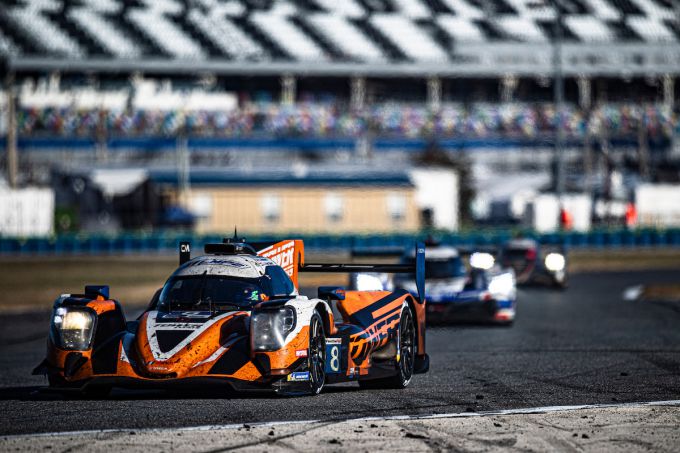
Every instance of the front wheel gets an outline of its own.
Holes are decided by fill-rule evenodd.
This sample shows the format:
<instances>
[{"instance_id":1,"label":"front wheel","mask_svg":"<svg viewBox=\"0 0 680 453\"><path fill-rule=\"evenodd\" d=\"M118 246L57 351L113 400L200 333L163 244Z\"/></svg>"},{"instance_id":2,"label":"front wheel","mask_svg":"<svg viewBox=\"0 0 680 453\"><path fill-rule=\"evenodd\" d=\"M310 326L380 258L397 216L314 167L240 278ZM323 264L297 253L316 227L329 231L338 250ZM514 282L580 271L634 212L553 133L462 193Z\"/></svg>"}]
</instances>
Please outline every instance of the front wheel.
<instances>
[{"instance_id":1,"label":"front wheel","mask_svg":"<svg viewBox=\"0 0 680 453\"><path fill-rule=\"evenodd\" d=\"M363 381L359 381L360 387L373 389L382 388L402 389L408 386L413 376L417 344L415 324L410 308L407 305L402 312L399 328L399 351L396 360L396 374L390 377Z\"/></svg>"},{"instance_id":2,"label":"front wheel","mask_svg":"<svg viewBox=\"0 0 680 453\"><path fill-rule=\"evenodd\" d=\"M311 318L309 328L309 353L308 362L310 385L310 391L312 395L319 394L323 389L325 382L325 362L326 344L324 328L319 314L315 311Z\"/></svg>"}]
</instances>

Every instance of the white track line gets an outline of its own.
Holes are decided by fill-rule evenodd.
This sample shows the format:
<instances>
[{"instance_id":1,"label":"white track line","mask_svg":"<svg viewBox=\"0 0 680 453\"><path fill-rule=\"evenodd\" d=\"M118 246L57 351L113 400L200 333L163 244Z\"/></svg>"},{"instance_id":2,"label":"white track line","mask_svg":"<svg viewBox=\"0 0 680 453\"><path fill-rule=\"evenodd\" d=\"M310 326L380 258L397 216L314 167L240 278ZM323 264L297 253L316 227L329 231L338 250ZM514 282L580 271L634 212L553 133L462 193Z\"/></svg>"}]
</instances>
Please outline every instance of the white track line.
<instances>
[{"instance_id":1,"label":"white track line","mask_svg":"<svg viewBox=\"0 0 680 453\"><path fill-rule=\"evenodd\" d=\"M680 400L658 401L610 404L593 404L562 406L550 406L499 410L475 412L451 413L420 415L404 415L377 417L365 417L349 419L325 420L320 419L247 423L216 425L207 425L173 428L137 428L71 431L12 435L0 436L0 439L49 437L74 436L113 433L125 433L133 431L137 434L147 432L159 433L168 432L180 432L226 430L242 428L246 426L251 427L270 427L282 425L312 424L326 422L336 423L358 421L367 421L414 420L456 418L477 417L524 414L538 414L604 408L630 408L656 406L680 406Z\"/></svg>"}]
</instances>

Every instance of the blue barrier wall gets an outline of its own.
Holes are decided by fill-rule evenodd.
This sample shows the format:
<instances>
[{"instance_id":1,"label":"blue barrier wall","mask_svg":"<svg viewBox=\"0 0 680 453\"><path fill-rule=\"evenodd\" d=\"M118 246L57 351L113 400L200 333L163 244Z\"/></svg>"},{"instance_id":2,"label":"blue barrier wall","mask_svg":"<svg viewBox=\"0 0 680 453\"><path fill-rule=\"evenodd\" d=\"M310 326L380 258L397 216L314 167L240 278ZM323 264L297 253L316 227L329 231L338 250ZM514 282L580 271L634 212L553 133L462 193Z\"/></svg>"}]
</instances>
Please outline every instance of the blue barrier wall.
<instances>
[{"instance_id":1,"label":"blue barrier wall","mask_svg":"<svg viewBox=\"0 0 680 453\"><path fill-rule=\"evenodd\" d=\"M352 137L188 137L187 144L189 150L214 149L241 149L282 150L293 149L322 151L342 149L351 150L355 149L357 139ZM549 134L530 138L525 137L519 138L499 136L491 136L482 138L472 137L440 137L436 142L439 147L448 150L457 150L483 148L499 149L542 148L553 146L554 137ZM17 147L21 150L49 150L94 151L96 144L95 139L86 137L19 137ZM105 142L110 151L134 149L141 151L153 151L173 149L177 147L177 139L173 137L164 137L142 136L144 137L110 138ZM409 151L422 151L430 144L427 138L377 137L374 142L374 151L397 149ZM620 137L609 140L612 147L624 147L637 146L637 137ZM569 138L564 145L570 147L584 147L584 138ZM650 149L665 149L669 143L665 142L649 141ZM0 136L0 150L4 150L6 139Z\"/></svg>"},{"instance_id":2,"label":"blue barrier wall","mask_svg":"<svg viewBox=\"0 0 680 453\"><path fill-rule=\"evenodd\" d=\"M90 254L94 255L119 254L162 254L175 252L180 241L190 240L197 250L202 249L203 244L210 242L220 242L222 237L218 235L197 235L177 233L156 233L147 235L133 234L123 234L115 236L77 235L67 235L50 238L0 238L0 255L8 256L21 255L75 255ZM563 246L567 248L616 248L639 247L680 247L680 229L640 229L638 230L598 230L587 233L567 232L548 234L537 234L523 231L523 237L533 238L546 245ZM416 239L422 239L427 234L363 235L298 235L287 236L305 240L306 249L318 251L367 247L404 247L413 245ZM438 233L433 235L444 244L472 246L477 245L499 245L515 236L516 232L507 230L487 230L489 231L458 233ZM245 234L248 240L255 241L272 240L276 238Z\"/></svg>"}]
</instances>

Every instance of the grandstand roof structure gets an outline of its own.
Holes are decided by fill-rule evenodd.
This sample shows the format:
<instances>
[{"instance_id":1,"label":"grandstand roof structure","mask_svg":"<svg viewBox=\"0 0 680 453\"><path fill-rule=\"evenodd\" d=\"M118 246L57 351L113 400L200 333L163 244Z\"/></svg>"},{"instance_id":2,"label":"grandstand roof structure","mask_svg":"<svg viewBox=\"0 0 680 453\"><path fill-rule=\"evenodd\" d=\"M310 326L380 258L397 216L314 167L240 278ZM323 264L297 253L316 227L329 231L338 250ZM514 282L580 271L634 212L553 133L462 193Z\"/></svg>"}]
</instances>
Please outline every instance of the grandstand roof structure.
<instances>
[{"instance_id":1,"label":"grandstand roof structure","mask_svg":"<svg viewBox=\"0 0 680 453\"><path fill-rule=\"evenodd\" d=\"M680 2L668 0L460 0L5 0L0 10L0 56L6 57L9 67L17 71L59 70L64 71L186 73L273 75L280 74L398 76L458 76L547 75L552 72L552 46L556 17L562 17L564 43L562 53L565 75L647 76L680 73Z\"/></svg>"}]
</instances>

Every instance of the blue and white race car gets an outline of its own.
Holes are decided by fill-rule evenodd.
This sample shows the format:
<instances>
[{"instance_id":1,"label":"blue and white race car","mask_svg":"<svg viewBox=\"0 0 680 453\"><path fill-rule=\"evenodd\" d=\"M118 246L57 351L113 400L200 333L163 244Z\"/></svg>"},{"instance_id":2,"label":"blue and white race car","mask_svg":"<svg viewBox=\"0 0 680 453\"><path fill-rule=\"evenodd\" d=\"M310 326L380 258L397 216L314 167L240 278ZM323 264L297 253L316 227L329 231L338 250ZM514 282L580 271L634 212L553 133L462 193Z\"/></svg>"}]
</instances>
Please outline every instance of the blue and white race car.
<instances>
[{"instance_id":1,"label":"blue and white race car","mask_svg":"<svg viewBox=\"0 0 680 453\"><path fill-rule=\"evenodd\" d=\"M509 268L503 269L496 261L493 255L484 251L467 250L449 246L433 245L427 247L425 268L426 280L425 290L427 305L427 323L486 322L508 325L514 321L516 309L516 285L514 271ZM360 273L351 275L351 286L359 290L393 290L399 287L413 293L417 290L407 275L391 277L386 274ZM384 252L366 250L354 255L388 255ZM402 263L407 264L415 260L415 256L408 254L402 254Z\"/></svg>"}]
</instances>

